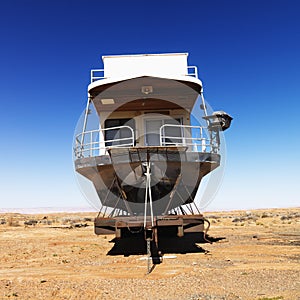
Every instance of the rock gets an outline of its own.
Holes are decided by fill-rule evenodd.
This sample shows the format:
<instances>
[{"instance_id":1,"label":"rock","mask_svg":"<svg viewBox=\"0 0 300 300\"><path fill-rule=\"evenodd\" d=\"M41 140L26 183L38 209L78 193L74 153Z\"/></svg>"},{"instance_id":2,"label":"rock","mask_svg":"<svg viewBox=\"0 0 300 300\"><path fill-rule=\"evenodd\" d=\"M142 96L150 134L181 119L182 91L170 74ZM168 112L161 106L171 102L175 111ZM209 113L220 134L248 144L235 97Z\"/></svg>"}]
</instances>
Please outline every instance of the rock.
<instances>
[{"instance_id":1,"label":"rock","mask_svg":"<svg viewBox=\"0 0 300 300\"><path fill-rule=\"evenodd\" d=\"M258 217L254 215L250 215L252 216L248 216L247 220L257 221L258 219Z\"/></svg>"},{"instance_id":2,"label":"rock","mask_svg":"<svg viewBox=\"0 0 300 300\"><path fill-rule=\"evenodd\" d=\"M240 218L235 218L231 221L235 223L237 222L241 222L243 220Z\"/></svg>"},{"instance_id":3,"label":"rock","mask_svg":"<svg viewBox=\"0 0 300 300\"><path fill-rule=\"evenodd\" d=\"M83 220L85 221L83 222L92 222L93 221L92 218L85 217Z\"/></svg>"},{"instance_id":4,"label":"rock","mask_svg":"<svg viewBox=\"0 0 300 300\"><path fill-rule=\"evenodd\" d=\"M214 215L210 215L206 216L208 219L218 219L221 217Z\"/></svg>"},{"instance_id":5,"label":"rock","mask_svg":"<svg viewBox=\"0 0 300 300\"><path fill-rule=\"evenodd\" d=\"M86 227L89 226L88 224L84 223L85 224L79 223L72 225L76 228Z\"/></svg>"},{"instance_id":6,"label":"rock","mask_svg":"<svg viewBox=\"0 0 300 300\"><path fill-rule=\"evenodd\" d=\"M263 212L263 215L262 213L261 218L264 218L273 217L273 214L269 212Z\"/></svg>"},{"instance_id":7,"label":"rock","mask_svg":"<svg viewBox=\"0 0 300 300\"><path fill-rule=\"evenodd\" d=\"M84 218L82 218L78 216L73 216L75 217L63 217L59 220L63 225L70 224L74 225L76 223L84 222Z\"/></svg>"},{"instance_id":8,"label":"rock","mask_svg":"<svg viewBox=\"0 0 300 300\"><path fill-rule=\"evenodd\" d=\"M51 221L47 219L44 219L40 221L41 224L48 225L52 225L52 221Z\"/></svg>"},{"instance_id":9,"label":"rock","mask_svg":"<svg viewBox=\"0 0 300 300\"><path fill-rule=\"evenodd\" d=\"M31 219L32 220L28 220L24 222L24 225L32 225L34 226L39 222L36 220Z\"/></svg>"}]
</instances>

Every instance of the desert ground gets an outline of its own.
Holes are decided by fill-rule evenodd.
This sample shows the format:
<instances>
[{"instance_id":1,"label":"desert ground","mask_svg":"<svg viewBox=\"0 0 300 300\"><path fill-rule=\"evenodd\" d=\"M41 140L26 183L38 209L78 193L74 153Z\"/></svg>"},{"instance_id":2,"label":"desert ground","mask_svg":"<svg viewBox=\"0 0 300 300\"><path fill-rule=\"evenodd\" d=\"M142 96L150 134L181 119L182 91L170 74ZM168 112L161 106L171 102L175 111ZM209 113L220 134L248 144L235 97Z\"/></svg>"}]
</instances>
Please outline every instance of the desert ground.
<instances>
[{"instance_id":1,"label":"desert ground","mask_svg":"<svg viewBox=\"0 0 300 300\"><path fill-rule=\"evenodd\" d=\"M211 227L208 233L211 244L196 235L186 235L181 238L165 239L160 243L164 257L163 262L155 267L150 274L147 274L146 248L143 239L137 236L123 240L115 240L113 235L95 236L93 229L93 219L96 213L84 213L36 215L28 215L13 213L0 214L0 299L157 299L204 300L236 299L287 300L300 299L300 208L276 209L204 213L211 222Z\"/></svg>"}]
</instances>

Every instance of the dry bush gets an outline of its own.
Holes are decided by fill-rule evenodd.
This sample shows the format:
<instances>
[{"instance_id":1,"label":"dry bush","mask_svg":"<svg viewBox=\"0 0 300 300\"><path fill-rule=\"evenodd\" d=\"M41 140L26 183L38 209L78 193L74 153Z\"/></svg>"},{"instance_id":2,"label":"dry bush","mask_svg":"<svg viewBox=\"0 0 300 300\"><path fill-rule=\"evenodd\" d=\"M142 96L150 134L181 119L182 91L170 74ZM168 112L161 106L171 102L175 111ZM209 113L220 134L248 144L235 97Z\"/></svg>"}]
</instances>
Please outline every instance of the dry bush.
<instances>
[{"instance_id":1,"label":"dry bush","mask_svg":"<svg viewBox=\"0 0 300 300\"><path fill-rule=\"evenodd\" d=\"M8 227L9 226L15 227L20 226L19 221L17 220L13 217L9 217L8 220L7 225L8 223Z\"/></svg>"}]
</instances>

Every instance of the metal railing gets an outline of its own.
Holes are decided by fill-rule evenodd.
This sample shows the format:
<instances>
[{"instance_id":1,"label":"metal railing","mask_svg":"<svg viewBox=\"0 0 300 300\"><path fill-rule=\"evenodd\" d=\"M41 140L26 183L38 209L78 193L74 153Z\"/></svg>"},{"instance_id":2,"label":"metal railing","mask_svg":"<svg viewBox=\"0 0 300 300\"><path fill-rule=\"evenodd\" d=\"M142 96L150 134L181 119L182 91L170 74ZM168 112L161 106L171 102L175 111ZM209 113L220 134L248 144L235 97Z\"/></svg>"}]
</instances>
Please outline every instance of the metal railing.
<instances>
[{"instance_id":1,"label":"metal railing","mask_svg":"<svg viewBox=\"0 0 300 300\"><path fill-rule=\"evenodd\" d=\"M204 131L205 127L201 126L184 125L176 124L166 124L160 127L160 146L168 146L172 145L181 146L187 146L189 152L211 152L212 148L211 140L204 135ZM176 134L176 135L172 134L168 128L176 128L180 129L180 135Z\"/></svg>"},{"instance_id":2,"label":"metal railing","mask_svg":"<svg viewBox=\"0 0 300 300\"><path fill-rule=\"evenodd\" d=\"M197 66L188 66L187 69L187 75L190 76L197 78L198 78L198 71Z\"/></svg>"},{"instance_id":3,"label":"metal railing","mask_svg":"<svg viewBox=\"0 0 300 300\"><path fill-rule=\"evenodd\" d=\"M107 152L107 148L134 147L135 145L134 130L129 126L119 126L108 128L88 131L78 134L75 138L74 154L76 158L91 157L109 154ZM205 134L205 127L201 126L184 125L176 124L166 124L162 126L161 125L159 134L160 138L160 145L156 146L186 146L188 152L211 152L216 149L216 145L213 145L210 139ZM174 129L180 129L176 133L173 129ZM108 136L112 136L112 138L104 139ZM121 137L122 135L126 137Z\"/></svg>"},{"instance_id":4,"label":"metal railing","mask_svg":"<svg viewBox=\"0 0 300 300\"><path fill-rule=\"evenodd\" d=\"M115 147L134 147L134 133L133 129L129 126L119 126L115 127L93 130L84 132L79 134L75 137L75 141L74 154L76 158L88 157L92 157L107 154L107 149ZM109 133L113 135L113 138L105 140L105 133ZM126 137L118 137L122 131L123 133L127 131L128 133Z\"/></svg>"},{"instance_id":5,"label":"metal railing","mask_svg":"<svg viewBox=\"0 0 300 300\"><path fill-rule=\"evenodd\" d=\"M90 79L91 83L95 81L104 79L105 78L104 75L104 69L92 69L90 72Z\"/></svg>"}]
</instances>

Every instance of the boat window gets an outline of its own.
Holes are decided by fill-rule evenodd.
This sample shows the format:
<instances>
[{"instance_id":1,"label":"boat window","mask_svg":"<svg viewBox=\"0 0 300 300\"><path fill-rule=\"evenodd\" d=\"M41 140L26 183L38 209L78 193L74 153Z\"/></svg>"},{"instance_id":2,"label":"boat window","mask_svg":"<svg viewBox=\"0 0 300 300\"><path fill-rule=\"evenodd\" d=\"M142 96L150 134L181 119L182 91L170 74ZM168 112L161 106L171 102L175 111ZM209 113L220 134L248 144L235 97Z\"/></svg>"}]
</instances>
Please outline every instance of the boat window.
<instances>
[{"instance_id":1,"label":"boat window","mask_svg":"<svg viewBox=\"0 0 300 300\"><path fill-rule=\"evenodd\" d=\"M163 124L163 120L146 120L146 124L145 122L146 127L146 131L145 138L146 146L156 146L160 145L160 138L159 131L160 133L160 128Z\"/></svg>"},{"instance_id":2,"label":"boat window","mask_svg":"<svg viewBox=\"0 0 300 300\"><path fill-rule=\"evenodd\" d=\"M147 146L156 146L160 145L160 127L166 124L181 125L183 120L179 119L150 119L145 121L146 132L145 137L145 142ZM180 127L171 127L166 126L163 130L163 135L165 136L163 139L163 143L165 143L168 145L175 145L178 143L182 143L182 132Z\"/></svg>"},{"instance_id":3,"label":"boat window","mask_svg":"<svg viewBox=\"0 0 300 300\"><path fill-rule=\"evenodd\" d=\"M182 143L182 128L180 127L167 126L163 128L163 135L164 137L162 142L166 145L174 145ZM165 119L164 126L165 124L176 125L180 125L182 124L181 119L167 119L166 121Z\"/></svg>"},{"instance_id":4,"label":"boat window","mask_svg":"<svg viewBox=\"0 0 300 300\"><path fill-rule=\"evenodd\" d=\"M132 135L131 131L126 127L124 128L108 130L105 131L105 141L110 141L105 143L106 147L115 145L128 144L130 139ZM106 129L108 128L124 126L128 126L132 128L135 133L135 120L133 119L107 119L104 124ZM120 139L125 139L123 140L118 140Z\"/></svg>"}]
</instances>

